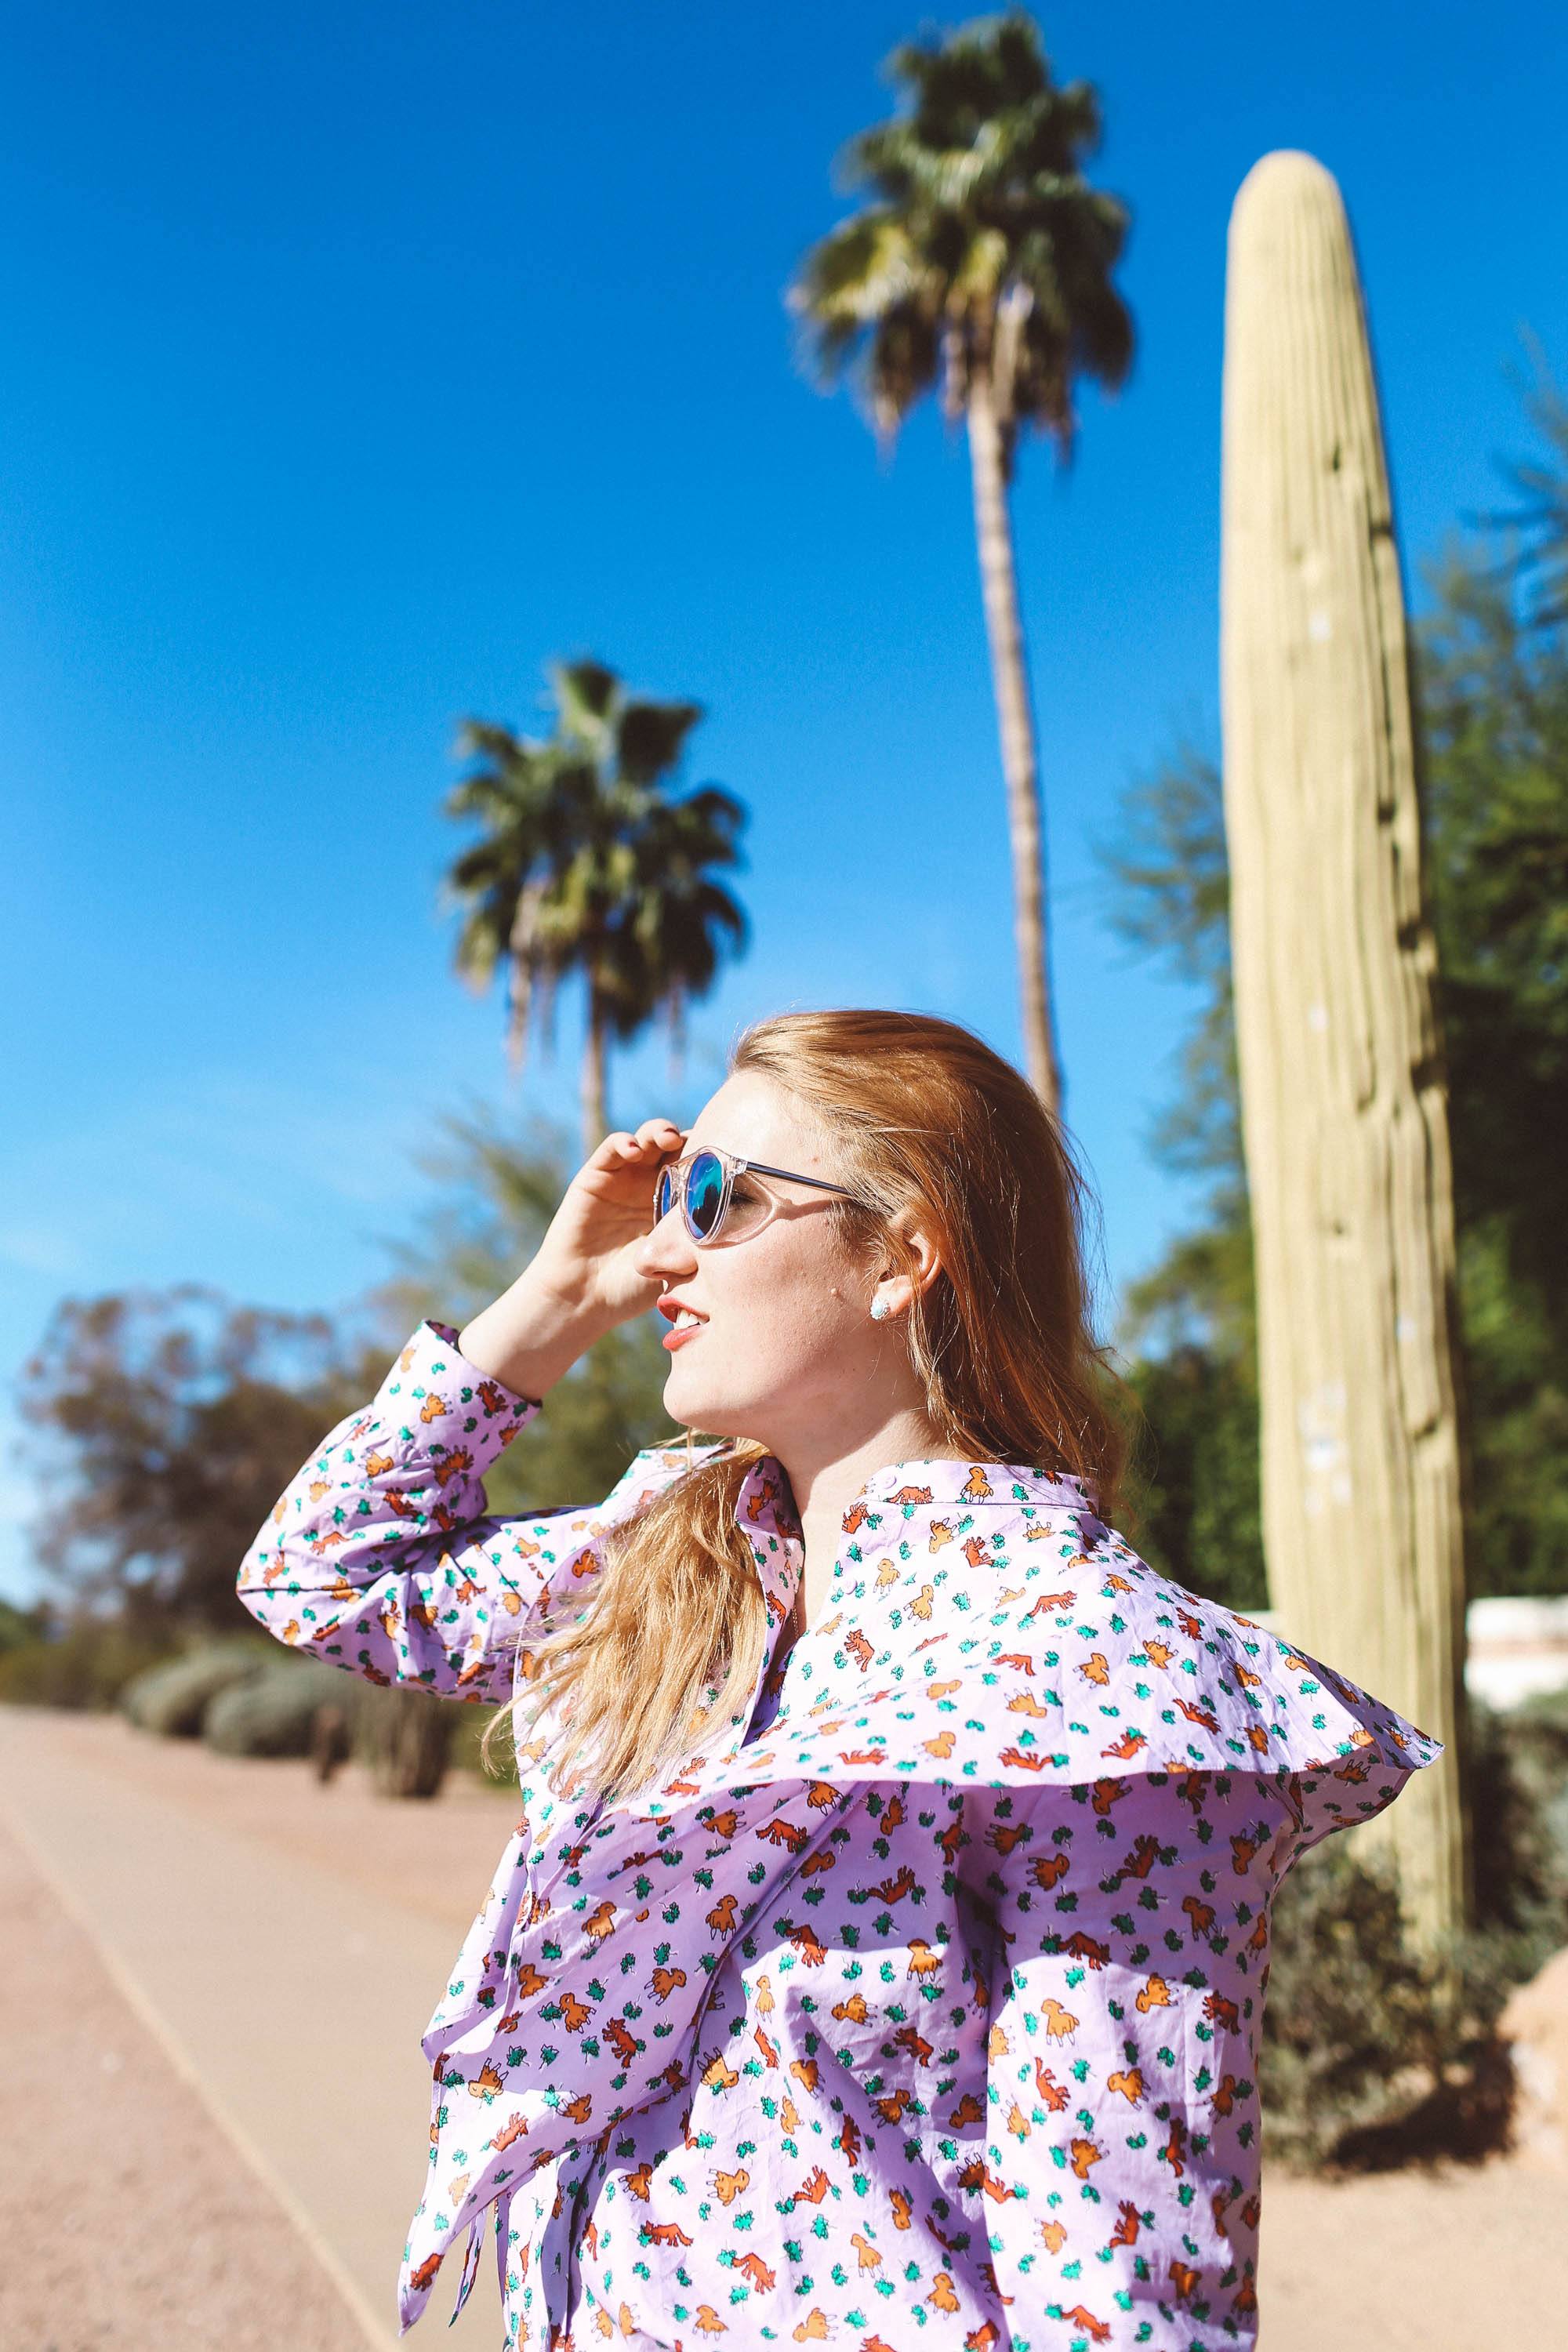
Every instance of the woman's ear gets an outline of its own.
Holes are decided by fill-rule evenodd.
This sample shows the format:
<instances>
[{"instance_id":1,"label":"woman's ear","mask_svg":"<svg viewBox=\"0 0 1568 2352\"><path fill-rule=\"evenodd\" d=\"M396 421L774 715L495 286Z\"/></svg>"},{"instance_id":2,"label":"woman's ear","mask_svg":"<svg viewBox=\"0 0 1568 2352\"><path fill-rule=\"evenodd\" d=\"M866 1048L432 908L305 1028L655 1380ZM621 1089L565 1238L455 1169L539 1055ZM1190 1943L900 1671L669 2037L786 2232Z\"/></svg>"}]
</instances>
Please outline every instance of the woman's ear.
<instances>
[{"instance_id":1,"label":"woman's ear","mask_svg":"<svg viewBox=\"0 0 1568 2352\"><path fill-rule=\"evenodd\" d=\"M943 1270L935 1239L917 1216L907 1212L894 1220L891 1230L903 1244L908 1255L889 1263L883 1267L883 1278L901 1276L910 1284L911 1292L925 1295Z\"/></svg>"}]
</instances>

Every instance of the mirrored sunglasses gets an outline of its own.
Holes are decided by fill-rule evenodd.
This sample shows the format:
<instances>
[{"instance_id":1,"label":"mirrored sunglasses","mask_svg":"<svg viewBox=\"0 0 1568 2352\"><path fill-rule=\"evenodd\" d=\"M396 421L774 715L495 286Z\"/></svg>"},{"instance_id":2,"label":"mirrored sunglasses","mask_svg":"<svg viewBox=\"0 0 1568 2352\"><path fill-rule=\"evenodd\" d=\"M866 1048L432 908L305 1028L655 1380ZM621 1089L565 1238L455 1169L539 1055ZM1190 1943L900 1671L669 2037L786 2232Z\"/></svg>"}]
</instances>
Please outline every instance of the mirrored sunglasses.
<instances>
[{"instance_id":1,"label":"mirrored sunglasses","mask_svg":"<svg viewBox=\"0 0 1568 2352\"><path fill-rule=\"evenodd\" d=\"M750 1173L781 1178L853 1200L860 1197L836 1184L710 1148L698 1150L662 1169L655 1184L655 1222L661 1222L679 1202L689 1235L699 1245L712 1242L727 1223L733 1223L737 1180Z\"/></svg>"}]
</instances>

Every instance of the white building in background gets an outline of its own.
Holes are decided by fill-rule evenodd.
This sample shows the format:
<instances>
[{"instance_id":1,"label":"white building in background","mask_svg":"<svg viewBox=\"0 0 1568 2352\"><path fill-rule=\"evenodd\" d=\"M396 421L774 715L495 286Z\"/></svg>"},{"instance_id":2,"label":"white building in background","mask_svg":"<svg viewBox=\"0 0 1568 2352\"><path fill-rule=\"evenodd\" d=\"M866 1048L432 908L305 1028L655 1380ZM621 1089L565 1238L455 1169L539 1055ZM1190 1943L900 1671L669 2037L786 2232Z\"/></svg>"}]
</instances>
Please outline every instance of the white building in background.
<instances>
[{"instance_id":1,"label":"white building in background","mask_svg":"<svg viewBox=\"0 0 1568 2352\"><path fill-rule=\"evenodd\" d=\"M1538 1597L1484 1597L1469 1603L1467 1612L1466 1685L1468 1692L1495 1709L1504 1710L1539 1695L1568 1688L1568 1596ZM1278 1633L1288 1633L1275 1611L1257 1611L1249 1612L1257 1622Z\"/></svg>"},{"instance_id":2,"label":"white building in background","mask_svg":"<svg viewBox=\"0 0 1568 2352\"><path fill-rule=\"evenodd\" d=\"M1505 1709L1536 1695L1568 1687L1568 1597L1488 1597L1470 1602L1467 1613L1467 1688L1494 1707Z\"/></svg>"}]
</instances>

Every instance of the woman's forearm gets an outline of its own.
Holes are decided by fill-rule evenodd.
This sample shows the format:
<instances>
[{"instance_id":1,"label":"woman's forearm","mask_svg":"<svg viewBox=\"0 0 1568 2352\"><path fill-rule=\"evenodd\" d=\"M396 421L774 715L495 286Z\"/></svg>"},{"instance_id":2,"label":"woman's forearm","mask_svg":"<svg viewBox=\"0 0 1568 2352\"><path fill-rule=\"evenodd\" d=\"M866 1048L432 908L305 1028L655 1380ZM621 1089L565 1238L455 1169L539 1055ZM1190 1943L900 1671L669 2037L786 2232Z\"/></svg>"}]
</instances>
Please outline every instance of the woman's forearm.
<instances>
[{"instance_id":1,"label":"woman's forearm","mask_svg":"<svg viewBox=\"0 0 1568 2352\"><path fill-rule=\"evenodd\" d=\"M468 1361L526 1399L537 1402L613 1323L578 1302L554 1292L530 1265L507 1290L467 1324L459 1333L458 1349Z\"/></svg>"},{"instance_id":2,"label":"woman's forearm","mask_svg":"<svg viewBox=\"0 0 1568 2352\"><path fill-rule=\"evenodd\" d=\"M237 1586L242 1604L279 1641L374 1682L417 1685L451 1696L502 1702L513 1689L516 1640L542 1612L557 1576L564 1590L592 1532L592 1516L501 1519L487 1512L483 1474L538 1408L458 1360L452 1326L423 1322L389 1369L372 1402L344 1416L308 1457L266 1519L240 1565Z\"/></svg>"}]
</instances>

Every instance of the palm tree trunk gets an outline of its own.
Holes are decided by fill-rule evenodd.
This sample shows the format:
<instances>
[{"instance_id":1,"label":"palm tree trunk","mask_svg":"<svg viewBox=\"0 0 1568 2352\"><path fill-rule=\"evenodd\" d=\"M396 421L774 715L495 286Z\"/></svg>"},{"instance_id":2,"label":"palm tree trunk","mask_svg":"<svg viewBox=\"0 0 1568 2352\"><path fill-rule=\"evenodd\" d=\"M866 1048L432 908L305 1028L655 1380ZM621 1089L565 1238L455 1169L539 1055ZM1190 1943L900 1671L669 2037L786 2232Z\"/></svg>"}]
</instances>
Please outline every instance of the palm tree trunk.
<instances>
[{"instance_id":1,"label":"palm tree trunk","mask_svg":"<svg viewBox=\"0 0 1568 2352\"><path fill-rule=\"evenodd\" d=\"M581 1080L584 1157L589 1157L608 1131L606 1099L606 1027L603 1002L591 978L588 992L588 1017Z\"/></svg>"},{"instance_id":2,"label":"palm tree trunk","mask_svg":"<svg viewBox=\"0 0 1568 2352\"><path fill-rule=\"evenodd\" d=\"M1032 1085L1052 1114L1061 1113L1062 1083L1052 1015L1045 888L1045 848L1035 729L1027 678L1001 430L988 383L978 374L970 388L967 413L979 562L1006 793L1014 879L1015 929L1020 975L1026 1066Z\"/></svg>"},{"instance_id":3,"label":"palm tree trunk","mask_svg":"<svg viewBox=\"0 0 1568 2352\"><path fill-rule=\"evenodd\" d=\"M509 982L508 1057L514 1075L521 1076L525 1060L533 1000L534 966L531 956L542 887L536 878L522 885L515 903L508 941Z\"/></svg>"}]
</instances>

